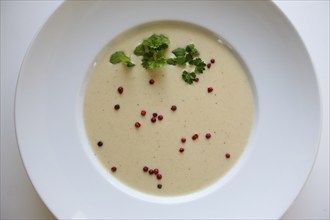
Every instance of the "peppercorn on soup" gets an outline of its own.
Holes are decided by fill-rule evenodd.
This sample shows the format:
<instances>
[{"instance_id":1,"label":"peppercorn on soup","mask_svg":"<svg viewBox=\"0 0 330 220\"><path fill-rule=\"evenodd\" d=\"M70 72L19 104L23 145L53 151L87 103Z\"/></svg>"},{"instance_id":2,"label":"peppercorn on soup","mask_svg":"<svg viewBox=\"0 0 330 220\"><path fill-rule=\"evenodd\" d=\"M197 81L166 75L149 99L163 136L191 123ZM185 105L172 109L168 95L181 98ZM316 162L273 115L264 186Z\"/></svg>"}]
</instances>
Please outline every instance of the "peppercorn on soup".
<instances>
[{"instance_id":1,"label":"peppercorn on soup","mask_svg":"<svg viewBox=\"0 0 330 220\"><path fill-rule=\"evenodd\" d=\"M96 156L109 173L125 184L139 191L156 195L171 196L189 194L209 186L227 173L239 159L248 141L252 127L254 106L252 92L245 70L233 51L214 34L202 28L190 24L178 22L156 22L139 26L122 34L108 44L101 52L92 66L85 92L84 107L84 119L87 136Z\"/></svg>"}]
</instances>

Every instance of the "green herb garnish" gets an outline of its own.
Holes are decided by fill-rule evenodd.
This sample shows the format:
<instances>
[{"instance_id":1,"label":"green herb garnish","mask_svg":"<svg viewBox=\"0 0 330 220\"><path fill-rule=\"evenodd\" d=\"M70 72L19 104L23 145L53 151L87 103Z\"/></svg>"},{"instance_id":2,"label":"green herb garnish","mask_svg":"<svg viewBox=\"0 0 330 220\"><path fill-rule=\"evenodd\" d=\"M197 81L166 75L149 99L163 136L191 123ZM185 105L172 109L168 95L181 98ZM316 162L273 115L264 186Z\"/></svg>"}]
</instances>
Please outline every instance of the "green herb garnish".
<instances>
[{"instance_id":1,"label":"green herb garnish","mask_svg":"<svg viewBox=\"0 0 330 220\"><path fill-rule=\"evenodd\" d=\"M182 74L182 78L186 83L191 84L193 83L195 78L197 74L202 74L205 69L206 64L199 58L195 58L200 55L199 54L198 50L196 49L194 44L190 44L185 47L187 48L178 48L172 51L172 52L175 56L175 58L170 58L170 63L168 60L168 64L175 65L177 64L182 65L186 65L188 64L196 66L193 72L189 72L185 71Z\"/></svg>"},{"instance_id":2,"label":"green herb garnish","mask_svg":"<svg viewBox=\"0 0 330 220\"><path fill-rule=\"evenodd\" d=\"M182 75L182 79L187 83L189 84L193 84L195 77L196 79L196 74L195 72L191 72L183 71Z\"/></svg>"},{"instance_id":3,"label":"green herb garnish","mask_svg":"<svg viewBox=\"0 0 330 220\"><path fill-rule=\"evenodd\" d=\"M177 63L177 59L175 58L169 58L165 61L167 61L167 64L172 65L176 65Z\"/></svg>"},{"instance_id":4,"label":"green herb garnish","mask_svg":"<svg viewBox=\"0 0 330 220\"><path fill-rule=\"evenodd\" d=\"M115 53L111 55L110 59L110 63L114 64L121 63L121 62L127 65L127 67L131 67L135 66L135 64L131 62L130 56L129 58L123 51L118 51L116 52Z\"/></svg>"},{"instance_id":5,"label":"green herb garnish","mask_svg":"<svg viewBox=\"0 0 330 220\"><path fill-rule=\"evenodd\" d=\"M170 42L169 38L163 35L158 35L154 34L145 40L135 48L134 53L134 54L138 56L142 56L142 66L147 69L154 69L163 67L167 62L167 59L164 54L166 49L167 49Z\"/></svg>"},{"instance_id":6,"label":"green herb garnish","mask_svg":"<svg viewBox=\"0 0 330 220\"><path fill-rule=\"evenodd\" d=\"M195 65L192 62L195 57L199 56L199 53L197 49L196 49L194 44L190 44L185 47L187 48L178 48L172 51L172 52L175 56L176 57L171 59L174 59L176 62L176 64L183 65L184 65L187 63Z\"/></svg>"},{"instance_id":7,"label":"green herb garnish","mask_svg":"<svg viewBox=\"0 0 330 220\"><path fill-rule=\"evenodd\" d=\"M183 65L186 63L186 59L185 58L186 52L184 48L178 48L174 50L171 52L175 55L176 59L175 57L176 61L176 64Z\"/></svg>"},{"instance_id":8,"label":"green herb garnish","mask_svg":"<svg viewBox=\"0 0 330 220\"><path fill-rule=\"evenodd\" d=\"M206 64L199 58L197 58L193 60L189 63L193 64L191 65L195 65L195 70L193 71L197 74L202 74L205 69Z\"/></svg>"},{"instance_id":9,"label":"green herb garnish","mask_svg":"<svg viewBox=\"0 0 330 220\"><path fill-rule=\"evenodd\" d=\"M195 57L199 56L199 53L197 49L196 49L194 44L190 44L186 46L186 52L192 56Z\"/></svg>"},{"instance_id":10,"label":"green herb garnish","mask_svg":"<svg viewBox=\"0 0 330 220\"><path fill-rule=\"evenodd\" d=\"M191 65L195 66L194 71L190 72L184 70L182 74L182 78L185 82L189 84L193 84L197 74L202 74L205 69L206 65L204 61L199 58L199 51L196 49L194 44L189 44L184 48L178 48L172 51L175 57L171 58L167 58L165 55L166 50L168 47L170 42L169 38L161 34L160 35L154 34L146 39L134 49L134 54L137 56L142 56L142 60L141 65L146 69L153 69L162 68L165 64L172 65L178 65L182 66ZM110 60L111 64L123 63L130 67L136 66L131 62L130 58L122 51L118 51L111 55Z\"/></svg>"}]
</instances>

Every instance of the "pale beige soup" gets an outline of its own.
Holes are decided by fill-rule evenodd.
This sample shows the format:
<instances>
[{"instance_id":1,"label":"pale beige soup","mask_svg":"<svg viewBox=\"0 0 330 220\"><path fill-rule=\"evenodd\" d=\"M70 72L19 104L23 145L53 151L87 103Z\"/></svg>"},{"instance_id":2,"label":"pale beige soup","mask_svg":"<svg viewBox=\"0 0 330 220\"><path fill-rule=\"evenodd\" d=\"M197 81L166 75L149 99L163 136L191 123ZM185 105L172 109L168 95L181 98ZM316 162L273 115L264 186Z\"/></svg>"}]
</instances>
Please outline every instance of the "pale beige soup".
<instances>
[{"instance_id":1,"label":"pale beige soup","mask_svg":"<svg viewBox=\"0 0 330 220\"><path fill-rule=\"evenodd\" d=\"M213 34L199 27L177 22L158 22L135 28L119 36L103 49L93 65L86 89L84 103L84 121L88 138L97 158L111 174L127 185L135 189L146 193L166 196L187 194L203 189L218 180L228 172L238 160L244 150L249 138L253 121L253 97L247 74L241 63L231 49ZM199 82L189 85L181 79L181 74L184 68L179 66L167 66L155 71L149 71L140 66L141 58L133 55L134 47L153 34L163 34L169 37L170 43L167 56L171 56L171 51L176 48L185 46L193 42L200 53L200 58L209 63L212 58L216 61L199 76ZM131 57L136 66L131 69L122 64L112 64L108 61L112 53L122 50ZM144 166L153 169L157 168L162 177L159 181L156 176L143 171ZM162 114L164 119L151 123L152 113ZM121 86L125 89L121 95L116 91ZM113 109L116 104L121 105L119 110ZM198 139L192 140L193 134L198 134ZM214 92L208 93L207 88L212 87ZM171 110L172 105L178 106L176 111ZM140 114L143 109L147 112L144 117ZM212 134L209 140L204 136L208 133ZM152 85L148 84L150 79L156 82ZM186 137L186 143L181 142L182 137ZM135 127L136 122L141 124L140 128ZM97 144L100 140L103 144L100 148ZM117 168L116 172L111 171L112 166ZM179 152L179 148L184 148L184 152ZM226 154L230 154L230 158L226 158ZM162 188L157 188L160 183Z\"/></svg>"}]
</instances>

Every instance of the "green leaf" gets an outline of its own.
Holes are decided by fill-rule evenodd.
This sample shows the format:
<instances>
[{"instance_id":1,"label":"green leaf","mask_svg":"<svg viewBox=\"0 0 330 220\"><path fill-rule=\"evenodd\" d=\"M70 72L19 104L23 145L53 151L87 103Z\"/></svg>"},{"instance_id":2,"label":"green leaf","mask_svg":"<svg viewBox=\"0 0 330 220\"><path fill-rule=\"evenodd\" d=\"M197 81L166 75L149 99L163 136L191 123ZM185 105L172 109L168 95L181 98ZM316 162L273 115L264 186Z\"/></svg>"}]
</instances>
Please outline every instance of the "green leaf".
<instances>
[{"instance_id":1,"label":"green leaf","mask_svg":"<svg viewBox=\"0 0 330 220\"><path fill-rule=\"evenodd\" d=\"M116 52L110 57L110 61L112 64L116 64L122 62L124 62L130 59L125 55L126 54L122 51L118 51Z\"/></svg>"},{"instance_id":2,"label":"green leaf","mask_svg":"<svg viewBox=\"0 0 330 220\"><path fill-rule=\"evenodd\" d=\"M196 76L195 72L190 72L190 73L186 71L185 70L182 74L182 78L185 82L189 84L193 84L194 80Z\"/></svg>"},{"instance_id":3,"label":"green leaf","mask_svg":"<svg viewBox=\"0 0 330 220\"><path fill-rule=\"evenodd\" d=\"M145 50L143 49L145 49L143 45L141 44L140 44L135 48L134 53L136 56L143 56L145 54Z\"/></svg>"},{"instance_id":4,"label":"green leaf","mask_svg":"<svg viewBox=\"0 0 330 220\"><path fill-rule=\"evenodd\" d=\"M187 62L184 61L186 60L184 56L179 56L181 57L177 57L177 64L182 65L183 65Z\"/></svg>"},{"instance_id":5,"label":"green leaf","mask_svg":"<svg viewBox=\"0 0 330 220\"><path fill-rule=\"evenodd\" d=\"M118 51L111 55L109 62L110 60L110 63L115 64L121 63L121 62L125 64L129 67L131 67L135 66L135 64L131 62L130 58L126 55L125 54L123 51Z\"/></svg>"},{"instance_id":6,"label":"green leaf","mask_svg":"<svg viewBox=\"0 0 330 220\"><path fill-rule=\"evenodd\" d=\"M195 71L193 71L197 74L202 74L205 69L206 64L199 58L197 58L193 60L192 63L194 66L195 64Z\"/></svg>"},{"instance_id":7,"label":"green leaf","mask_svg":"<svg viewBox=\"0 0 330 220\"><path fill-rule=\"evenodd\" d=\"M185 62L191 64L192 60L193 60L193 56L190 54L186 54L185 58Z\"/></svg>"},{"instance_id":8,"label":"green leaf","mask_svg":"<svg viewBox=\"0 0 330 220\"><path fill-rule=\"evenodd\" d=\"M160 55L156 56L156 58L151 58L153 59L147 58L143 58L142 61L142 66L147 69L154 69L163 67L167 62L167 60L165 56L163 55Z\"/></svg>"},{"instance_id":9,"label":"green leaf","mask_svg":"<svg viewBox=\"0 0 330 220\"><path fill-rule=\"evenodd\" d=\"M205 67L196 66L195 69L195 73L198 74L202 74L205 69Z\"/></svg>"},{"instance_id":10,"label":"green leaf","mask_svg":"<svg viewBox=\"0 0 330 220\"><path fill-rule=\"evenodd\" d=\"M127 62L129 63L126 63L127 67L134 67L135 65L135 64L131 62Z\"/></svg>"},{"instance_id":11,"label":"green leaf","mask_svg":"<svg viewBox=\"0 0 330 220\"><path fill-rule=\"evenodd\" d=\"M199 53L197 49L196 49L194 44L190 44L186 46L186 51L189 55L190 54L194 57L200 56L199 55Z\"/></svg>"},{"instance_id":12,"label":"green leaf","mask_svg":"<svg viewBox=\"0 0 330 220\"><path fill-rule=\"evenodd\" d=\"M184 48L178 48L172 51L172 52L176 57L180 57L185 56L186 52Z\"/></svg>"},{"instance_id":13,"label":"green leaf","mask_svg":"<svg viewBox=\"0 0 330 220\"><path fill-rule=\"evenodd\" d=\"M168 58L167 60L167 64L172 65L176 65L177 63L177 59L175 58Z\"/></svg>"}]
</instances>

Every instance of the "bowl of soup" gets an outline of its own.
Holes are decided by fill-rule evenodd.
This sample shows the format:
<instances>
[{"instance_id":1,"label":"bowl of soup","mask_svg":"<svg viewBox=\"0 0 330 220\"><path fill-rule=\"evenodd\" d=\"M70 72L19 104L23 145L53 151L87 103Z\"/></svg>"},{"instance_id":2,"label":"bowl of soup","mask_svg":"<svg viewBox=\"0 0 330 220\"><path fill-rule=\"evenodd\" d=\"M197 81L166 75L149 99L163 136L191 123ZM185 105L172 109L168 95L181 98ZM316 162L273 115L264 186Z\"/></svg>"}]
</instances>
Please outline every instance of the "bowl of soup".
<instances>
[{"instance_id":1,"label":"bowl of soup","mask_svg":"<svg viewBox=\"0 0 330 220\"><path fill-rule=\"evenodd\" d=\"M39 194L54 215L59 218L115 219L122 218L224 218L279 218L298 194L306 179L314 161L318 145L321 115L317 82L309 56L299 36L281 12L271 2L177 2L110 1L106 2L64 2L49 19L32 44L23 62L17 89L15 108L16 131L22 157L30 178Z\"/></svg>"}]
</instances>

